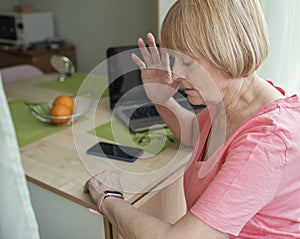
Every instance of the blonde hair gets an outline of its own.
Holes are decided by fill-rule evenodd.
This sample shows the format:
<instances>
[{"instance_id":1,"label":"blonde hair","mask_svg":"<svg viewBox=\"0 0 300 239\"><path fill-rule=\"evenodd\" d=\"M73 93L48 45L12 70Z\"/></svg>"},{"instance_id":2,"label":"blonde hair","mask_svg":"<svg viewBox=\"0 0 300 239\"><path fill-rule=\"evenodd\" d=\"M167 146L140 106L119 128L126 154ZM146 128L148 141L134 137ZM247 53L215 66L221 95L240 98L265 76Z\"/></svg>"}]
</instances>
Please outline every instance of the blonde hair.
<instances>
[{"instance_id":1,"label":"blonde hair","mask_svg":"<svg viewBox=\"0 0 300 239\"><path fill-rule=\"evenodd\" d=\"M212 64L231 77L236 78L248 76L256 70L267 57L269 47L268 38L264 16L260 5L259 0L179 0L171 7L164 20L161 31L161 41L163 47L179 51L196 58L203 57Z\"/></svg>"}]
</instances>

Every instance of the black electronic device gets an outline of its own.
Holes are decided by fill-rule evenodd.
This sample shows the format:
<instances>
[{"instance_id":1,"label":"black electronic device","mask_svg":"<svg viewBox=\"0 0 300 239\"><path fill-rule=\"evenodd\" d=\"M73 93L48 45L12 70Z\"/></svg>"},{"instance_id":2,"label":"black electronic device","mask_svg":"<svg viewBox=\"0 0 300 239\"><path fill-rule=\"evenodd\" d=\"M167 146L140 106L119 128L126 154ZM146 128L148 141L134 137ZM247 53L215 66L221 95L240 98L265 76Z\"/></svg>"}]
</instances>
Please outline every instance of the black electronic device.
<instances>
[{"instance_id":1,"label":"black electronic device","mask_svg":"<svg viewBox=\"0 0 300 239\"><path fill-rule=\"evenodd\" d=\"M87 151L88 154L104 157L131 162L133 162L144 152L143 149L121 145L110 143L103 142L99 142L93 146L89 149Z\"/></svg>"}]
</instances>

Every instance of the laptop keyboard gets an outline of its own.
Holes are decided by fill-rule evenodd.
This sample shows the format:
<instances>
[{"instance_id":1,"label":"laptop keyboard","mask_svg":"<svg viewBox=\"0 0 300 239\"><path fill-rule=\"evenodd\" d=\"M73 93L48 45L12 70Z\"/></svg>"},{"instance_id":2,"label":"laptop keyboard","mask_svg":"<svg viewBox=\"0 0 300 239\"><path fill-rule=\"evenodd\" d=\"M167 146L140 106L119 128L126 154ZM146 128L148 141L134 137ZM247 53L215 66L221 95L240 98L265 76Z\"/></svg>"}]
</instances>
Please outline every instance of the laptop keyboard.
<instances>
[{"instance_id":1,"label":"laptop keyboard","mask_svg":"<svg viewBox=\"0 0 300 239\"><path fill-rule=\"evenodd\" d=\"M156 109L154 105L148 105L150 106L145 106L135 109L130 109L124 110L124 113L131 119L137 119L146 118L152 116L158 116L159 114Z\"/></svg>"},{"instance_id":2,"label":"laptop keyboard","mask_svg":"<svg viewBox=\"0 0 300 239\"><path fill-rule=\"evenodd\" d=\"M141 119L155 116L159 116L159 114L156 109L154 105L145 105L143 106L138 108L132 109L131 108L127 109L123 109L123 111L131 120L134 119ZM186 109L195 111L197 113L201 111L201 110L207 106L204 105L192 105L186 103L188 102L179 103Z\"/></svg>"}]
</instances>

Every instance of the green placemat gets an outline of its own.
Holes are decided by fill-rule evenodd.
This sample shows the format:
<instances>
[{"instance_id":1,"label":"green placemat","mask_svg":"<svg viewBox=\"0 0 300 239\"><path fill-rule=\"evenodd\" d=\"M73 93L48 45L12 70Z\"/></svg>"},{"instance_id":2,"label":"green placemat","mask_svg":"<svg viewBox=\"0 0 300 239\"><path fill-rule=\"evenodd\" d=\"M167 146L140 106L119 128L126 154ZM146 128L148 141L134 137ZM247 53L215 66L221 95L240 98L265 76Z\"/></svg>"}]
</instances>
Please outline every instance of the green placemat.
<instances>
[{"instance_id":1,"label":"green placemat","mask_svg":"<svg viewBox=\"0 0 300 239\"><path fill-rule=\"evenodd\" d=\"M118 120L114 120L102 125L88 132L99 137L109 140L117 142L123 145L136 147L143 148L145 152L147 152L156 155L170 146L174 143L178 141L169 129L165 128L157 130L151 130L150 132L134 133L130 132L127 127Z\"/></svg>"},{"instance_id":2,"label":"green placemat","mask_svg":"<svg viewBox=\"0 0 300 239\"><path fill-rule=\"evenodd\" d=\"M82 90L85 91L90 90L97 91L96 94L97 95L104 90L105 90L103 94L102 93L102 97L104 97L108 96L108 82L106 78L96 77L97 76L92 76L82 73L75 73L75 74L66 80L62 82L61 82L56 79L51 81L42 82L35 84L38 86L46 88L73 95L77 94L78 91L82 85L81 91ZM84 85L82 87L83 81Z\"/></svg>"},{"instance_id":3,"label":"green placemat","mask_svg":"<svg viewBox=\"0 0 300 239\"><path fill-rule=\"evenodd\" d=\"M21 147L43 138L59 131L70 126L57 126L44 123L40 122L32 117L27 110L23 100L19 100L21 99L9 102L9 105L16 133L19 146Z\"/></svg>"}]
</instances>

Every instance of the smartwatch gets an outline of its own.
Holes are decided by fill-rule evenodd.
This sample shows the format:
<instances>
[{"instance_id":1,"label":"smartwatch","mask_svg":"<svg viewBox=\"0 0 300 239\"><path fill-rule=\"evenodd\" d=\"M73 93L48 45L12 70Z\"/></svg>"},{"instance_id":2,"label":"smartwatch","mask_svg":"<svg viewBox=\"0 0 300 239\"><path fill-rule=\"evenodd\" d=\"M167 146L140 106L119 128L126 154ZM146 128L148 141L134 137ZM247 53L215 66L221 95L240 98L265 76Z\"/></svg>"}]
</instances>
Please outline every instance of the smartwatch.
<instances>
[{"instance_id":1,"label":"smartwatch","mask_svg":"<svg viewBox=\"0 0 300 239\"><path fill-rule=\"evenodd\" d=\"M101 193L103 194L101 194L97 204L98 209L101 215L104 216L104 214L101 209L103 202L106 197L113 197L121 199L124 199L124 197L122 193L117 191L112 191L108 190L103 192Z\"/></svg>"}]
</instances>

